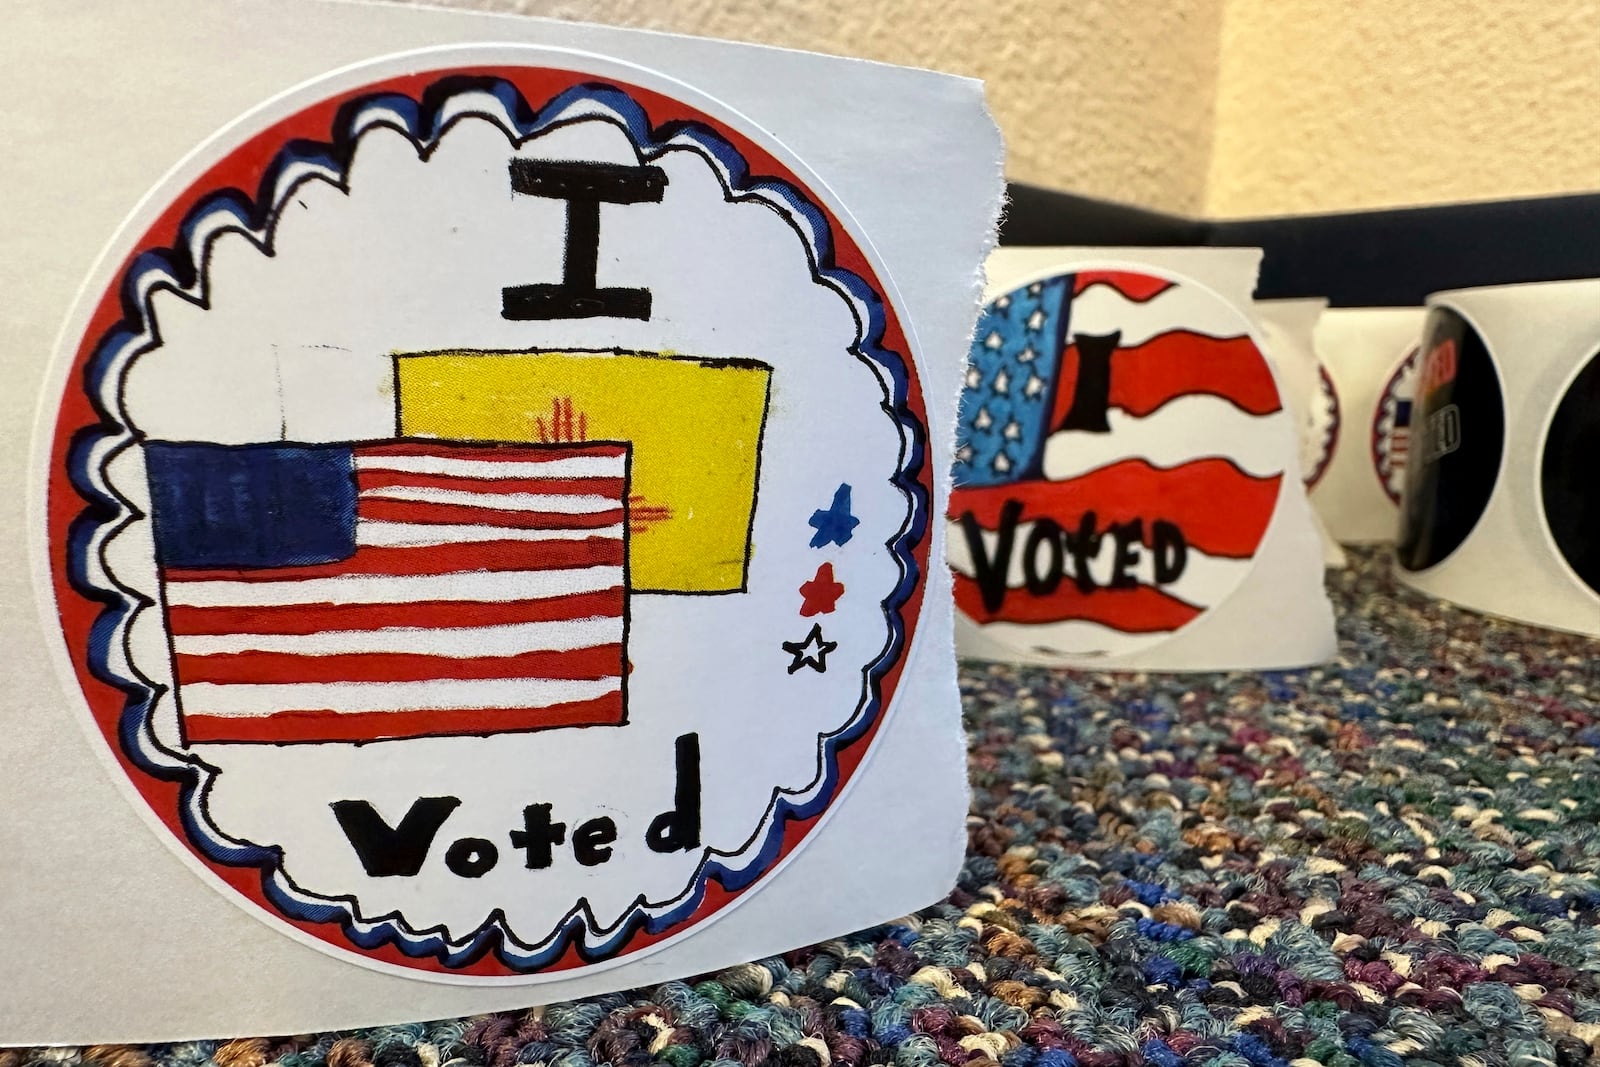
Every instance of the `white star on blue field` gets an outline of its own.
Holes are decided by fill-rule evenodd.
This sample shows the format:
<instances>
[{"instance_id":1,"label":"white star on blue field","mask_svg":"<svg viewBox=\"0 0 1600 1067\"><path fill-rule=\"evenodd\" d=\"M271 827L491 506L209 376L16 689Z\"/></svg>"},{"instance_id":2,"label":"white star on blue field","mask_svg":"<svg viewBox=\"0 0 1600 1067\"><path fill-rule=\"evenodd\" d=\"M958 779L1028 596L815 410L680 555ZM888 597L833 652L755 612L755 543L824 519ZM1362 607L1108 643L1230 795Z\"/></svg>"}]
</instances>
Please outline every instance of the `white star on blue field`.
<instances>
[{"instance_id":1,"label":"white star on blue field","mask_svg":"<svg viewBox=\"0 0 1600 1067\"><path fill-rule=\"evenodd\" d=\"M1020 288L995 300L983 311L975 333L960 404L954 479L957 486L982 486L1008 483L1037 475L1050 412L1051 383L1057 371L1061 322L1073 278L1064 276Z\"/></svg>"}]
</instances>

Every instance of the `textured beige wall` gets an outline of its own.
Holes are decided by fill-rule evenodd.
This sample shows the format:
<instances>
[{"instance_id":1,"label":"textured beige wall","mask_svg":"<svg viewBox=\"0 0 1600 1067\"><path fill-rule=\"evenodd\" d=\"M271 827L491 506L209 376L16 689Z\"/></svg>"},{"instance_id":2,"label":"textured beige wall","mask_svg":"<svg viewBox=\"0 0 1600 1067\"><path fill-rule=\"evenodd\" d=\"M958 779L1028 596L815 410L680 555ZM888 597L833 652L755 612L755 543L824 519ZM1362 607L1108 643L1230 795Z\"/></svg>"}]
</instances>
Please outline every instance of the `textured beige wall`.
<instances>
[{"instance_id":1,"label":"textured beige wall","mask_svg":"<svg viewBox=\"0 0 1600 1067\"><path fill-rule=\"evenodd\" d=\"M1600 190L1600 0L876 0L431 0L442 6L558 17L745 40L946 70L983 78L1008 146L1007 173L1012 179L1182 213L1231 218Z\"/></svg>"},{"instance_id":2,"label":"textured beige wall","mask_svg":"<svg viewBox=\"0 0 1600 1067\"><path fill-rule=\"evenodd\" d=\"M1408 204L1515 197L1600 189L1600 4L1593 0L1226 0L1206 212L1223 217L1342 210Z\"/></svg>"},{"instance_id":3,"label":"textured beige wall","mask_svg":"<svg viewBox=\"0 0 1600 1067\"><path fill-rule=\"evenodd\" d=\"M986 79L990 105L1006 137L1011 179L1180 212L1197 212L1202 208L1210 143L1222 0L813 0L448 0L444 6L569 18L729 38L938 69Z\"/></svg>"}]
</instances>

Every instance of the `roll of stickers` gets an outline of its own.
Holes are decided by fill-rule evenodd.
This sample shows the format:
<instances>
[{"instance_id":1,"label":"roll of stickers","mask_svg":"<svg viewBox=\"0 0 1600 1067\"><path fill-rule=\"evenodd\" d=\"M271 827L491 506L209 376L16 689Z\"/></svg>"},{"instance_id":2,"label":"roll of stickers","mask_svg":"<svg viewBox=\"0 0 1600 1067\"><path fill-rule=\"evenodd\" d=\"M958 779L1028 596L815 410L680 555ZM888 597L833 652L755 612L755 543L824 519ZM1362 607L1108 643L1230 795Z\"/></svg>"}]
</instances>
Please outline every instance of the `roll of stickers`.
<instances>
[{"instance_id":1,"label":"roll of stickers","mask_svg":"<svg viewBox=\"0 0 1600 1067\"><path fill-rule=\"evenodd\" d=\"M1319 386L1324 394L1323 407L1337 413L1337 429L1320 472L1309 484L1312 503L1328 532L1340 543L1372 543L1393 541L1397 527L1400 488L1408 445L1411 377L1405 370L1413 358L1425 315L1423 308L1336 308L1325 311L1316 325L1314 345L1320 363Z\"/></svg>"},{"instance_id":2,"label":"roll of stickers","mask_svg":"<svg viewBox=\"0 0 1600 1067\"><path fill-rule=\"evenodd\" d=\"M989 258L987 302L975 334L961 400L948 545L956 586L957 650L972 657L1048 665L1160 670L1287 667L1325 660L1334 650L1331 611L1322 588L1322 552L1299 474L1297 424L1271 350L1249 312L1259 249L1002 249Z\"/></svg>"},{"instance_id":3,"label":"roll of stickers","mask_svg":"<svg viewBox=\"0 0 1600 1067\"><path fill-rule=\"evenodd\" d=\"M1396 562L1400 579L1415 588L1472 609L1538 625L1600 636L1600 483L1593 466L1600 453L1600 283L1599 279L1451 291L1430 296L1413 401L1410 457L1405 480Z\"/></svg>"},{"instance_id":4,"label":"roll of stickers","mask_svg":"<svg viewBox=\"0 0 1600 1067\"><path fill-rule=\"evenodd\" d=\"M1323 298L1255 301L1254 310L1284 386L1285 398L1295 415L1299 431L1301 477L1309 493L1326 474L1341 435L1342 421L1338 399L1327 373L1318 360L1314 345L1314 331L1329 302ZM1325 567L1342 567L1345 563L1344 552L1317 515L1312 514L1322 540Z\"/></svg>"}]
</instances>

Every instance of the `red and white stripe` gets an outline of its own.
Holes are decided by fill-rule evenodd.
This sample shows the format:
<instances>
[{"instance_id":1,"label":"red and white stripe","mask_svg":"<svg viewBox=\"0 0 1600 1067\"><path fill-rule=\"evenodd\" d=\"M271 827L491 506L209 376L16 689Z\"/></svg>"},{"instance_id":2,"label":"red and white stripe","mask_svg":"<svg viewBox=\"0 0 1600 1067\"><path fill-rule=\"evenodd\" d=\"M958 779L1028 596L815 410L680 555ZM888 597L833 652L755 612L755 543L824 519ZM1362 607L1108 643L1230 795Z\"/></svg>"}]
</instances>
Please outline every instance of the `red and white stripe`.
<instances>
[{"instance_id":1,"label":"red and white stripe","mask_svg":"<svg viewBox=\"0 0 1600 1067\"><path fill-rule=\"evenodd\" d=\"M627 445L467 446L421 443L358 446L354 455L358 499L355 554L335 563L253 570L166 569L163 580L182 718L190 741L361 741L433 734L476 734L564 725L618 723L624 718Z\"/></svg>"}]
</instances>

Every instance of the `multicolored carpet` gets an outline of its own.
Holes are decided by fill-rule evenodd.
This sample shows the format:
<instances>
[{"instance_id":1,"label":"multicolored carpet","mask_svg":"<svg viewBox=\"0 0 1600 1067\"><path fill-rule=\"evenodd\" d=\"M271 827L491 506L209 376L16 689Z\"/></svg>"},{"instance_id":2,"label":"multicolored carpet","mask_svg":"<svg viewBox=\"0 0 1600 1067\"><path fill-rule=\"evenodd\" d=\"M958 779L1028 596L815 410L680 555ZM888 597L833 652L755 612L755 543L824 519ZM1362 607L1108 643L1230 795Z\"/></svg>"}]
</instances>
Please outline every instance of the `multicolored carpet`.
<instances>
[{"instance_id":1,"label":"multicolored carpet","mask_svg":"<svg viewBox=\"0 0 1600 1067\"><path fill-rule=\"evenodd\" d=\"M1600 643L1484 619L1395 587L1384 554L1360 553L1331 581L1342 624L1338 664L1299 672L1168 677L1080 675L972 664L963 670L973 792L969 860L949 899L901 922L692 981L527 1012L336 1034L147 1047L0 1051L0 1067L47 1063L61 1067L425 1067L483 1065L726 1067L955 1067L1111 1067L1123 1064L1208 1067L1578 1066L1600 1051Z\"/></svg>"}]
</instances>

